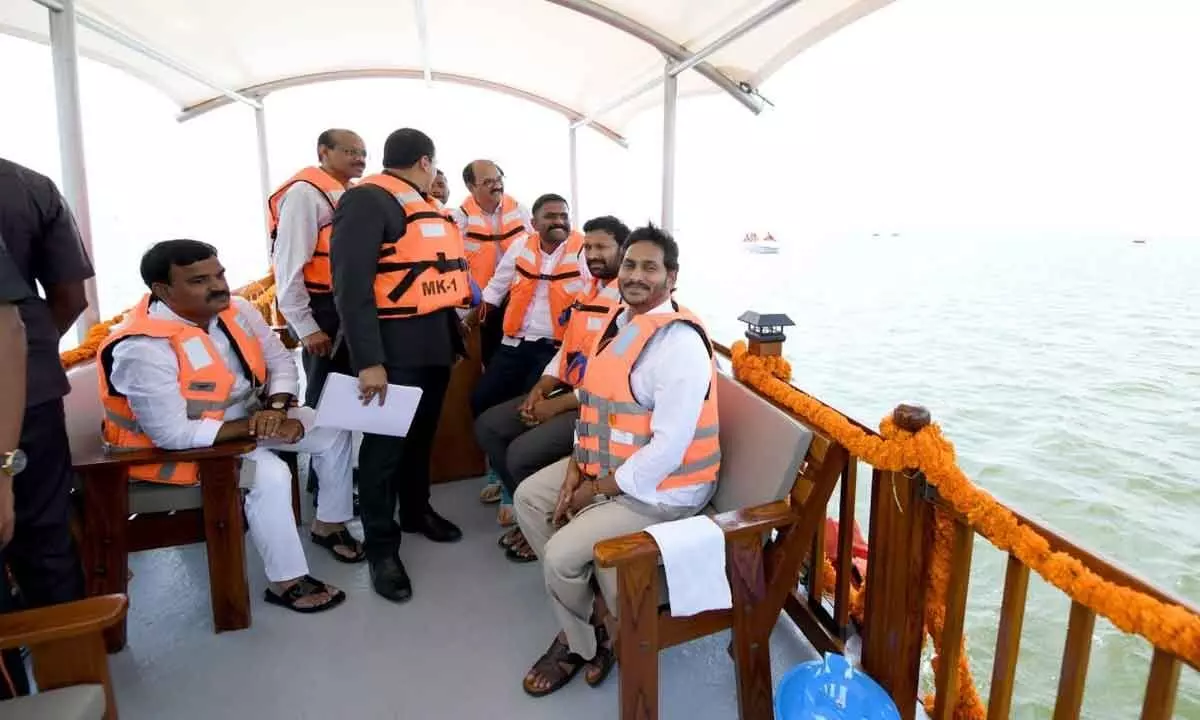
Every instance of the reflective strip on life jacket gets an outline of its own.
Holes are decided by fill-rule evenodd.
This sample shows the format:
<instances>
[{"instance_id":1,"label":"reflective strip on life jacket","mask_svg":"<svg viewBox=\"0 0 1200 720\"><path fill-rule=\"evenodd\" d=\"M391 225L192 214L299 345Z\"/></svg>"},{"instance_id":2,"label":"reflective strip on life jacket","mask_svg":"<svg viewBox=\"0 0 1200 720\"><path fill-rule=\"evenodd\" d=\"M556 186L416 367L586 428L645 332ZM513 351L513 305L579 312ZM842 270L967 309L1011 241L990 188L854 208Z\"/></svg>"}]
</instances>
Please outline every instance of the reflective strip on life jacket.
<instances>
[{"instance_id":1,"label":"reflective strip on life jacket","mask_svg":"<svg viewBox=\"0 0 1200 720\"><path fill-rule=\"evenodd\" d=\"M271 194L268 203L268 220L271 242L271 255L273 259L282 202L287 191L297 182L305 182L318 189L329 203L331 212L336 209L338 203L346 188L338 181L319 167L308 167L301 170ZM332 274L330 260L332 227L331 222L319 227L313 254L303 268L305 287L313 294L327 294L332 292Z\"/></svg>"}]
</instances>

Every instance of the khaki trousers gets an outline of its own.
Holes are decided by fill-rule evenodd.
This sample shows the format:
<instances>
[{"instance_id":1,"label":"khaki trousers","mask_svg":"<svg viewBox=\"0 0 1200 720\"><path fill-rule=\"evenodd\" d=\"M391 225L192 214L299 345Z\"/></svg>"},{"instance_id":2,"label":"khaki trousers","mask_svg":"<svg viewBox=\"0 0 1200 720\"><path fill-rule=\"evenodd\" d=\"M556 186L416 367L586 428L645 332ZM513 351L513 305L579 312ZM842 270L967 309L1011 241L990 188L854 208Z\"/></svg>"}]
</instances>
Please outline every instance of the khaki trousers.
<instances>
[{"instance_id":1,"label":"khaki trousers","mask_svg":"<svg viewBox=\"0 0 1200 720\"><path fill-rule=\"evenodd\" d=\"M520 528L542 563L546 587L553 610L566 635L571 651L588 660L596 655L595 631L590 621L594 609L595 595L590 582L594 574L593 549L597 542L642 530L657 523L685 518L696 514L701 508L648 505L624 496L585 508L561 529L555 529L552 523L553 511L566 474L569 458L565 458L536 472L519 485L514 496L514 508Z\"/></svg>"}]
</instances>

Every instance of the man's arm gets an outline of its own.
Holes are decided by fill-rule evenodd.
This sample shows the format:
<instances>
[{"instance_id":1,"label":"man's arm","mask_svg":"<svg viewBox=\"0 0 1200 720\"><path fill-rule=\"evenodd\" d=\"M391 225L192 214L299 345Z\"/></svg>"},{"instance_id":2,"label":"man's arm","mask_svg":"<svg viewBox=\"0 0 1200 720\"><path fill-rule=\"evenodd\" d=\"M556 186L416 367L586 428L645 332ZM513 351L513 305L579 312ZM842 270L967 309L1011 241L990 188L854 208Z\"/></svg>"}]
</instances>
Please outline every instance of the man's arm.
<instances>
[{"instance_id":1,"label":"man's arm","mask_svg":"<svg viewBox=\"0 0 1200 720\"><path fill-rule=\"evenodd\" d=\"M273 254L273 265L277 291L278 310L302 339L320 331L310 307L310 295L304 283L303 268L311 259L316 247L322 211L329 211L329 202L319 190L307 182L296 182L285 192L280 205L280 214Z\"/></svg>"},{"instance_id":2,"label":"man's arm","mask_svg":"<svg viewBox=\"0 0 1200 720\"><path fill-rule=\"evenodd\" d=\"M629 494L636 492L644 496L653 493L664 479L678 468L694 437L695 431L711 381L712 362L701 336L690 325L676 324L666 329L653 347L647 348L640 367L633 372L650 372L653 379L652 401L654 409L651 421L651 441L636 451L617 470L613 479L620 491Z\"/></svg>"},{"instance_id":3,"label":"man's arm","mask_svg":"<svg viewBox=\"0 0 1200 720\"><path fill-rule=\"evenodd\" d=\"M249 437L249 418L225 423L212 419L190 419L187 415L187 406L179 387L177 358L166 341L140 337L123 340L113 351L112 384L116 390L124 394L139 425L156 447L166 450L177 450L207 447L219 442Z\"/></svg>"},{"instance_id":4,"label":"man's arm","mask_svg":"<svg viewBox=\"0 0 1200 720\"><path fill-rule=\"evenodd\" d=\"M510 290L515 272L516 261L524 247L524 242L514 241L503 255L493 276L481 295L484 303L493 307L498 307Z\"/></svg>"},{"instance_id":5,"label":"man's arm","mask_svg":"<svg viewBox=\"0 0 1200 720\"><path fill-rule=\"evenodd\" d=\"M95 275L94 270L85 250L74 219L62 196L52 181L42 178L43 184L30 187L42 215L42 230L39 244L35 249L34 275L45 290L48 304L60 336L64 335L88 306L83 282Z\"/></svg>"},{"instance_id":6,"label":"man's arm","mask_svg":"<svg viewBox=\"0 0 1200 720\"><path fill-rule=\"evenodd\" d=\"M343 195L333 216L333 236L331 240L331 258L334 281L334 296L343 335L348 347L353 365L357 370L382 365L385 359L374 292L374 283L381 244L391 238L385 238L388 228L381 200L393 201L382 192L370 186L363 186L349 190ZM404 228L398 228L397 232L403 234Z\"/></svg>"}]
</instances>

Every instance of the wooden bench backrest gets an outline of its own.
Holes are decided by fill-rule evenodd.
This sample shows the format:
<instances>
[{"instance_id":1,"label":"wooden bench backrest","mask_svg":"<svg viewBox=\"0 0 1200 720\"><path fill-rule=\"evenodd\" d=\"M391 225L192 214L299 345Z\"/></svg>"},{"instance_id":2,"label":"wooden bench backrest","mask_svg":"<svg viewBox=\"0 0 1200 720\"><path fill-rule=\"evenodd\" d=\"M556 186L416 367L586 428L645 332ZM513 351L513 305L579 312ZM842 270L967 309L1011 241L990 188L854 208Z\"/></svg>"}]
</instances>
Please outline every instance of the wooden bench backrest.
<instances>
[{"instance_id":1,"label":"wooden bench backrest","mask_svg":"<svg viewBox=\"0 0 1200 720\"><path fill-rule=\"evenodd\" d=\"M712 502L714 511L725 512L764 504L785 498L793 488L794 483L803 466L814 437L812 431L789 415L771 405L739 381L721 371L717 383L721 454L721 465L717 490Z\"/></svg>"}]
</instances>

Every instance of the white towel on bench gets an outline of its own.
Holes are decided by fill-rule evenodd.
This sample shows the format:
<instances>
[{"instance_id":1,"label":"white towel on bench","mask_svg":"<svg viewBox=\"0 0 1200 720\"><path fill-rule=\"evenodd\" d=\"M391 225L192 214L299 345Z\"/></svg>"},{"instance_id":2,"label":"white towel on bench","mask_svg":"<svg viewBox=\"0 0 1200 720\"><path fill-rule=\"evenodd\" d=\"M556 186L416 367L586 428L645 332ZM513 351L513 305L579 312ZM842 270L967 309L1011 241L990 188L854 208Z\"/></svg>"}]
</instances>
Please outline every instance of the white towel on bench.
<instances>
[{"instance_id":1,"label":"white towel on bench","mask_svg":"<svg viewBox=\"0 0 1200 720\"><path fill-rule=\"evenodd\" d=\"M686 617L710 610L728 609L732 607L731 593L726 570L726 553L724 535L720 527L707 516L702 514L688 518L656 524L645 529L652 536L660 549L664 564L671 615L679 617Z\"/></svg>"}]
</instances>

